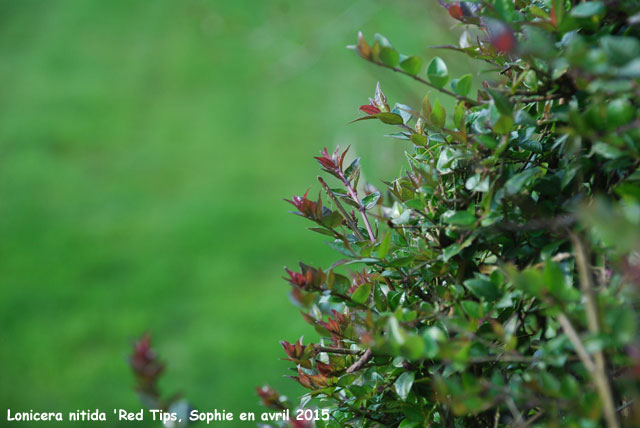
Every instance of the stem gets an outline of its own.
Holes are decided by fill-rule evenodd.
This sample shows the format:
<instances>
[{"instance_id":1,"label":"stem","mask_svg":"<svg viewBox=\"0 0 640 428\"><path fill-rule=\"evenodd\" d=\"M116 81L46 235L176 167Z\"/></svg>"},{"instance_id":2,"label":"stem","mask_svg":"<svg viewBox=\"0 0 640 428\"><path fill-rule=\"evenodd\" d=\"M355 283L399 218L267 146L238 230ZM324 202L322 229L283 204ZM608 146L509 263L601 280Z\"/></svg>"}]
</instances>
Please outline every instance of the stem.
<instances>
[{"instance_id":1,"label":"stem","mask_svg":"<svg viewBox=\"0 0 640 428\"><path fill-rule=\"evenodd\" d=\"M581 341L576 331L569 320L564 313L558 314L558 320L563 330L574 347L578 356L585 367L589 372L593 375L595 371L595 366L592 360Z\"/></svg>"},{"instance_id":2,"label":"stem","mask_svg":"<svg viewBox=\"0 0 640 428\"><path fill-rule=\"evenodd\" d=\"M343 171L339 170L339 175L345 186L349 194L352 199L358 206L358 210L361 214L371 243L375 243L376 239L371 227L369 220L366 214L366 210L359 199L355 190L349 181L345 176Z\"/></svg>"},{"instance_id":3,"label":"stem","mask_svg":"<svg viewBox=\"0 0 640 428\"><path fill-rule=\"evenodd\" d=\"M578 235L571 233L570 235L574 248L575 258L579 276L581 289L586 298L585 306L589 331L596 336L599 332L599 327L597 307L593 290L593 280L588 266L586 250L582 241ZM617 417L614 401L606 371L606 361L602 350L598 350L594 355L595 368L594 377L599 394L602 401L605 419L609 428L616 428L620 427Z\"/></svg>"},{"instance_id":4,"label":"stem","mask_svg":"<svg viewBox=\"0 0 640 428\"><path fill-rule=\"evenodd\" d=\"M371 349L367 349L364 353L360 358L360 359L347 368L346 373L350 374L361 369L373 356Z\"/></svg>"},{"instance_id":5,"label":"stem","mask_svg":"<svg viewBox=\"0 0 640 428\"><path fill-rule=\"evenodd\" d=\"M439 87L420 77L416 75L411 74L401 69L396 67L392 67L383 63L371 60L371 62L377 65L394 71L412 78L413 79L442 93L448 95L457 99L465 102L472 106L477 106L482 104L475 100L462 96L456 94L448 90Z\"/></svg>"},{"instance_id":6,"label":"stem","mask_svg":"<svg viewBox=\"0 0 640 428\"><path fill-rule=\"evenodd\" d=\"M364 238L360 232L356 224L351 217L346 211L333 192L326 183L320 175L317 178L323 189L334 203L336 207L343 217L349 226L349 227L354 233L356 237L360 240L364 240Z\"/></svg>"},{"instance_id":7,"label":"stem","mask_svg":"<svg viewBox=\"0 0 640 428\"><path fill-rule=\"evenodd\" d=\"M516 355L496 355L498 356L476 357L471 357L468 363L475 364L494 362L522 363L531 363L535 361L541 361L533 357L524 356Z\"/></svg>"},{"instance_id":8,"label":"stem","mask_svg":"<svg viewBox=\"0 0 640 428\"><path fill-rule=\"evenodd\" d=\"M343 348L326 347L322 346L316 346L315 349L316 351L321 352L338 354L347 355L359 355L363 353L363 351L359 350L355 350Z\"/></svg>"},{"instance_id":9,"label":"stem","mask_svg":"<svg viewBox=\"0 0 640 428\"><path fill-rule=\"evenodd\" d=\"M517 96L513 96L514 101L524 103L537 102L542 101L546 101L565 97L565 95L561 94L549 94L551 95L546 95L534 96L518 98Z\"/></svg>"},{"instance_id":10,"label":"stem","mask_svg":"<svg viewBox=\"0 0 640 428\"><path fill-rule=\"evenodd\" d=\"M528 419L522 426L524 428L531 426L534 422L542 416L544 415L544 411L542 410L540 410L540 411Z\"/></svg>"}]
</instances>

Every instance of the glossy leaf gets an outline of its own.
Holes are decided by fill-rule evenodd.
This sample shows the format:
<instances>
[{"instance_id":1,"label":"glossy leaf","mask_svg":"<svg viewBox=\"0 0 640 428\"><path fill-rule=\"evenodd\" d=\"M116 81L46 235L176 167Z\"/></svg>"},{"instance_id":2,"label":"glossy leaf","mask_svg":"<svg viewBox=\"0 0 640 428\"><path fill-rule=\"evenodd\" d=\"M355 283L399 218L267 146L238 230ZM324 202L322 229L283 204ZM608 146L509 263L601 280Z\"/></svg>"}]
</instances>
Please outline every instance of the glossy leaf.
<instances>
[{"instance_id":1,"label":"glossy leaf","mask_svg":"<svg viewBox=\"0 0 640 428\"><path fill-rule=\"evenodd\" d=\"M403 372L397 379L394 383L394 387L396 392L400 398L404 401L406 401L413 385L415 378L415 372Z\"/></svg>"},{"instance_id":2,"label":"glossy leaf","mask_svg":"<svg viewBox=\"0 0 640 428\"><path fill-rule=\"evenodd\" d=\"M403 59L400 63L400 68L406 72L412 75L416 75L420 73L422 66L422 61L420 57L414 56L410 56Z\"/></svg>"},{"instance_id":3,"label":"glossy leaf","mask_svg":"<svg viewBox=\"0 0 640 428\"><path fill-rule=\"evenodd\" d=\"M353 301L360 304L364 304L368 299L371 292L372 287L373 286L369 283L361 285L357 288L351 297Z\"/></svg>"},{"instance_id":4,"label":"glossy leaf","mask_svg":"<svg viewBox=\"0 0 640 428\"><path fill-rule=\"evenodd\" d=\"M427 67L427 75L431 83L437 87L442 88L447 82L449 78L448 71L447 67L444 61L439 57L434 57Z\"/></svg>"}]
</instances>

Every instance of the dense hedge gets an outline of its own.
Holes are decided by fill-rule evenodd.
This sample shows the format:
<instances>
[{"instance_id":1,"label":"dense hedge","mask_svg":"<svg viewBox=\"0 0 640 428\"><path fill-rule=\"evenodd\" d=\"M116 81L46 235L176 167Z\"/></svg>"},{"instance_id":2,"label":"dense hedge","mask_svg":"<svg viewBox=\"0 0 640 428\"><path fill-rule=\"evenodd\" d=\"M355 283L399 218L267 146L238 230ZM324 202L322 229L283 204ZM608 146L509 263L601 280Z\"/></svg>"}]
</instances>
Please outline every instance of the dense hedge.
<instances>
[{"instance_id":1,"label":"dense hedge","mask_svg":"<svg viewBox=\"0 0 640 428\"><path fill-rule=\"evenodd\" d=\"M316 159L333 181L319 179L324 194L311 199L307 194L290 199L298 214L315 223L311 230L327 236L340 257L328 269L300 264L299 270L286 270L293 298L303 309L302 316L323 338L317 343L283 342L286 358L294 364L294 379L310 390L299 406L331 409L328 420L314 422L319 427L363 426L438 427L583 427L640 425L640 345L636 312L640 282L640 138L638 108L640 101L640 1L526 1L498 0L442 3L449 15L459 21L460 45L447 47L484 63L485 73L450 78L445 62L436 56L423 68L421 57L401 55L383 35L368 39L359 34L355 49L364 60L422 82L429 88L421 106L392 106L379 86L357 120L378 120L394 128L392 136L408 142L407 171L380 191L360 182L359 158L346 165L347 150L324 151ZM277 393L267 387L259 391L266 405L281 406ZM447 113L439 97L455 97L456 107Z\"/></svg>"},{"instance_id":2,"label":"dense hedge","mask_svg":"<svg viewBox=\"0 0 640 428\"><path fill-rule=\"evenodd\" d=\"M459 21L460 44L446 47L484 63L483 74L450 77L445 62L436 56L424 68L420 57L401 55L383 35L368 40L360 34L354 48L364 60L422 82L428 89L421 106L391 105L379 85L357 120L378 120L394 128L392 136L411 146L406 172L379 191L360 182L359 158L345 164L348 150L325 150L316 158L330 180L318 179L323 190L319 197L295 196L289 201L340 256L330 267L301 266L286 272L293 300L302 307L302 316L322 337L316 343L282 342L296 381L310 390L296 407L268 386L257 390L264 404L273 409L328 409L314 414L316 427L600 427L640 426L640 343L637 311L640 282L640 26L640 1L489 0L473 2L440 2L451 17ZM162 369L144 337L131 360L138 379L138 390L152 406L167 408L185 403L161 399L156 382ZM309 426L312 422L295 420L294 412L283 426ZM455 109L447 112L439 98L455 97Z\"/></svg>"}]
</instances>

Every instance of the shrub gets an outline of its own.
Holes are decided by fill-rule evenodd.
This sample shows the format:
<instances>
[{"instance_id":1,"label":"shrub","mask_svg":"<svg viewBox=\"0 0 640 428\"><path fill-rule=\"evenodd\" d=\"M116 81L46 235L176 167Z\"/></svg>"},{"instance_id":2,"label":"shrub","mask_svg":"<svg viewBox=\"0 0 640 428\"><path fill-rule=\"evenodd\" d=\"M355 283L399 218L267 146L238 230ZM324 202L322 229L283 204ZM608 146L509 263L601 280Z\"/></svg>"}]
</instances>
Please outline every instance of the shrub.
<instances>
[{"instance_id":1,"label":"shrub","mask_svg":"<svg viewBox=\"0 0 640 428\"><path fill-rule=\"evenodd\" d=\"M301 264L298 270L286 270L293 300L303 308L302 317L321 335L318 343L282 342L287 359L293 363L294 379L308 389L298 407L329 409L314 422L317 427L371 426L412 427L598 427L640 426L640 343L636 310L640 283L640 119L637 111L640 100L640 1L493 0L473 2L439 2L461 25L460 45L438 47L454 50L487 65L482 82L469 73L451 80L446 63L436 56L424 68L420 57L403 55L381 34L367 40L360 34L354 49L365 60L423 83L429 89L420 106L391 105L379 85L355 121L378 120L394 128L393 136L412 146L405 173L379 190L360 182L359 158L346 164L347 150L323 151L316 161L335 181L333 185L318 177L323 193L312 200L307 193L289 200L299 215L313 222L311 230L325 236L339 257L328 269ZM269 387L257 389L265 405L279 410L292 406ZM440 97L453 97L456 106L447 112ZM305 425L292 416L291 426Z\"/></svg>"},{"instance_id":2,"label":"shrub","mask_svg":"<svg viewBox=\"0 0 640 428\"><path fill-rule=\"evenodd\" d=\"M435 56L422 72L422 58L400 54L383 35L368 41L360 34L354 48L364 60L413 78L430 88L421 106L391 105L379 85L355 121L378 120L396 129L392 135L413 146L405 173L378 191L370 185L359 186L359 158L345 164L347 150L324 151L316 158L322 169L337 181L337 187L318 178L325 195L310 199L308 194L290 199L298 214L314 223L310 230L327 236L340 257L327 269L300 264L299 271L286 270L293 298L303 309L302 316L321 336L319 343L283 342L286 358L294 364L295 380L310 390L299 406L330 408L330 417L315 426L486 427L520 426L581 427L640 425L637 399L640 376L640 344L636 311L640 281L640 140L638 106L640 99L640 1L589 2L497 0L493 1L441 3L463 29L459 46L443 46L485 63L489 67L475 97L470 89L480 83L470 73L451 80L445 61ZM454 110L447 112L439 96L456 98ZM270 391L265 404L278 402L276 393Z\"/></svg>"}]
</instances>

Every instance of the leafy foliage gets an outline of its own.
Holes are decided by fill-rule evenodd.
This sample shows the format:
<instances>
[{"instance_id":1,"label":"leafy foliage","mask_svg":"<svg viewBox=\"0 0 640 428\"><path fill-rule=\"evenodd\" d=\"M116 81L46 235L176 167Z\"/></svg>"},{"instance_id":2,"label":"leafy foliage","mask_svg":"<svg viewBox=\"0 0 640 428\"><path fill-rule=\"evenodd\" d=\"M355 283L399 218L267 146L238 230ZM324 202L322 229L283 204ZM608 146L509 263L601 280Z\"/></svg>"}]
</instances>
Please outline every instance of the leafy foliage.
<instances>
[{"instance_id":1,"label":"leafy foliage","mask_svg":"<svg viewBox=\"0 0 640 428\"><path fill-rule=\"evenodd\" d=\"M298 214L314 223L311 230L331 239L327 242L340 257L327 269L300 263L300 271L286 269L292 300L302 308L302 316L320 335L319 343L281 342L288 361L293 364L293 379L309 390L297 408L321 407L330 411L328 417L283 421L281 426L354 427L606 427L640 426L640 344L637 310L640 281L640 28L640 1L495 0L472 2L440 2L463 29L459 45L438 47L459 52L488 65L481 83L476 75L450 76L446 63L437 56L424 64L420 57L399 53L387 38L378 34L369 42L359 33L354 49L363 59L421 82L430 89L419 107L397 103L392 107L379 84L355 121L377 120L396 129L392 136L411 144L406 171L381 190L360 182L360 158L346 163L348 150L323 151L315 160L338 184L333 188L321 177L317 178L327 198L308 199L308 193L288 199ZM137 346L132 361L141 392L159 401L155 380L162 370L144 338ZM256 390L266 407L279 411L293 408L293 404L268 386ZM456 98L455 109L448 111L434 94Z\"/></svg>"},{"instance_id":2,"label":"leafy foliage","mask_svg":"<svg viewBox=\"0 0 640 428\"><path fill-rule=\"evenodd\" d=\"M458 51L488 66L483 82L473 75L452 76L440 56L424 62L417 56L400 54L387 38L377 34L370 42L360 33L354 48L363 59L421 82L431 89L419 107L396 103L392 109L379 84L355 121L378 120L396 129L393 136L411 143L406 173L386 185L384 192L360 183L360 159L346 165L347 150L324 151L317 159L323 169L338 181L336 189L318 178L331 208L303 196L291 198L297 213L315 223L311 230L326 236L340 258L327 269L300 264L300 273L287 269L293 299L302 309L303 318L321 335L320 343L282 342L288 360L294 364L294 379L309 390L299 405L330 408L331 419L315 421L316 426L483 427L547 426L552 427L640 426L640 342L637 312L640 278L640 118L637 111L640 100L640 3L636 1L591 2L495 0L474 2L440 2L463 29L459 46L438 47ZM454 111L448 111L434 94L456 98ZM265 388L268 403L282 403L275 391Z\"/></svg>"}]
</instances>

